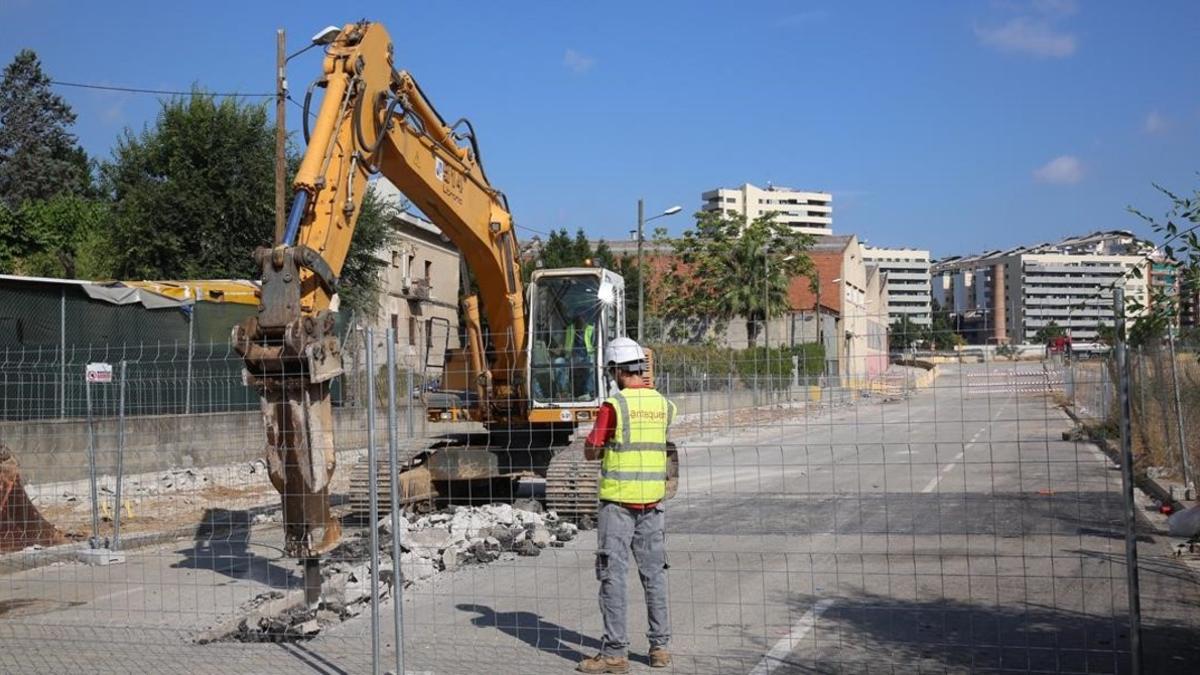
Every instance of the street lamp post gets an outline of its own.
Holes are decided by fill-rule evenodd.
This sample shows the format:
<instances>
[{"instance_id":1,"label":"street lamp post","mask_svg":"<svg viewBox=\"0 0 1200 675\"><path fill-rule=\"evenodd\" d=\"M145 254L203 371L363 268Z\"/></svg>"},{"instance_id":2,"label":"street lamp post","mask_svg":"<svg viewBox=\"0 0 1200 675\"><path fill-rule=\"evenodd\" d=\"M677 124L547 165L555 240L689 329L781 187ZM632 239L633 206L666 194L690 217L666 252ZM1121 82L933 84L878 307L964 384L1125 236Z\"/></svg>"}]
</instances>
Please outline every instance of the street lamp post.
<instances>
[{"instance_id":1,"label":"street lamp post","mask_svg":"<svg viewBox=\"0 0 1200 675\"><path fill-rule=\"evenodd\" d=\"M638 320L637 333L639 342L644 341L644 319L645 315L644 298L644 280L643 257L644 227L645 223L663 217L673 215L681 211L682 207L677 205L670 207L659 214L646 219L644 215L644 200L639 197L637 211L638 216L637 243L638 287Z\"/></svg>"},{"instance_id":2,"label":"street lamp post","mask_svg":"<svg viewBox=\"0 0 1200 675\"><path fill-rule=\"evenodd\" d=\"M310 44L294 53L286 56L286 38L284 29L277 29L276 62L276 123L275 148L275 244L282 244L285 230L286 134L286 104L288 89L286 74L286 64L293 58L316 46L328 45L336 40L341 31L336 26L328 26L311 38Z\"/></svg>"}]
</instances>

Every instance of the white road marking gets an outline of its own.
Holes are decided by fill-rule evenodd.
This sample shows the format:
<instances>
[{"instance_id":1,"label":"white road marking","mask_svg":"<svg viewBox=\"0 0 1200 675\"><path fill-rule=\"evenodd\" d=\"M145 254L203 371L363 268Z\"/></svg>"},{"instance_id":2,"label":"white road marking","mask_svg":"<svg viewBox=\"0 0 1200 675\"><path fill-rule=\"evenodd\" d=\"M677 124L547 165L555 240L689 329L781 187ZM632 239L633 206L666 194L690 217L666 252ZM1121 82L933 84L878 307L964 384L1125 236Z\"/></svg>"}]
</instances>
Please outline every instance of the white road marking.
<instances>
[{"instance_id":1,"label":"white road marking","mask_svg":"<svg viewBox=\"0 0 1200 675\"><path fill-rule=\"evenodd\" d=\"M923 493L929 493L935 490L938 486L943 478L956 467L956 462L951 462L944 467L921 491ZM976 442L978 438L987 428L986 426L980 428L973 436L971 442L964 445L963 450L956 454L954 458L956 461L963 459L966 451L970 449ZM996 413L989 424L993 424L999 417L1007 405L1007 401Z\"/></svg>"},{"instance_id":2,"label":"white road marking","mask_svg":"<svg viewBox=\"0 0 1200 675\"><path fill-rule=\"evenodd\" d=\"M799 642L812 630L820 616L834 604L833 599L823 599L814 604L791 628L788 634L779 640L750 672L749 675L768 675L784 664L783 659L793 651Z\"/></svg>"}]
</instances>

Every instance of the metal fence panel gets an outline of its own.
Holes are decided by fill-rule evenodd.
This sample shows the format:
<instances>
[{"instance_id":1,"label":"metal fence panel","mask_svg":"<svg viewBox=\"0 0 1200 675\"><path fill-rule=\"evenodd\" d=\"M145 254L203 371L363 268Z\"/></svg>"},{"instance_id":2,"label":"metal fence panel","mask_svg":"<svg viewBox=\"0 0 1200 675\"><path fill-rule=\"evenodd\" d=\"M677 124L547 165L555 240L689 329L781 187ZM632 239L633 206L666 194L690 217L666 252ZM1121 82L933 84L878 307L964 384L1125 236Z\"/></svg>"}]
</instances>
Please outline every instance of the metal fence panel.
<instances>
[{"instance_id":1,"label":"metal fence panel","mask_svg":"<svg viewBox=\"0 0 1200 675\"><path fill-rule=\"evenodd\" d=\"M1176 466L1176 414L1161 414L1158 389L1171 378L1149 350L1130 349L1129 412L1122 418L1114 367L1108 360L1065 360L1059 355L1009 360L987 349L898 359L852 344L830 369L818 350L660 345L655 348L656 385L679 409L670 436L679 449L677 493L663 504L673 673L1027 672L1133 673L1129 591L1141 591L1145 672L1183 668L1199 656L1196 583L1187 556L1175 558L1145 497L1131 513L1112 454L1125 418L1139 476L1154 462ZM69 360L71 410L86 406L83 365L102 360L127 363L123 404L119 382L92 384L92 418L37 414L54 408L59 394L51 385L5 388L0 438L19 463L24 490L64 538L0 556L0 667L7 672L89 671L290 672L563 672L600 649L605 632L598 600L596 521L546 511L547 463L569 438L531 433L515 423L491 430L508 445L501 453L480 444L481 425L463 420L430 421L427 408L453 399L449 383L466 380L423 358L439 327L418 326L427 333L349 332L347 367L335 408L337 468L331 486L333 508L345 526L343 546L321 564L325 585L318 608L303 608L304 568L282 554L280 503L261 459L265 440L257 400L242 387L233 352L221 343L194 350L190 385L175 351L142 345L108 353L78 349ZM428 464L444 472L492 465L468 483L444 484L432 511L417 503L393 514L391 452L403 453L413 437L446 434L468 439L455 464ZM111 539L120 515L122 563L93 567L77 561L93 527L88 437L95 447L98 534ZM648 669L647 615L635 559L627 576L630 649L635 672ZM55 378L56 356L29 348L5 352L3 372L17 383ZM1194 371L1178 354L1184 424L1195 420ZM1125 522L1134 518L1140 580L1129 588ZM564 377L574 399L586 370L549 361L549 378ZM354 491L377 480L380 500L363 518ZM193 413L180 412L185 390L193 397Z\"/></svg>"}]
</instances>

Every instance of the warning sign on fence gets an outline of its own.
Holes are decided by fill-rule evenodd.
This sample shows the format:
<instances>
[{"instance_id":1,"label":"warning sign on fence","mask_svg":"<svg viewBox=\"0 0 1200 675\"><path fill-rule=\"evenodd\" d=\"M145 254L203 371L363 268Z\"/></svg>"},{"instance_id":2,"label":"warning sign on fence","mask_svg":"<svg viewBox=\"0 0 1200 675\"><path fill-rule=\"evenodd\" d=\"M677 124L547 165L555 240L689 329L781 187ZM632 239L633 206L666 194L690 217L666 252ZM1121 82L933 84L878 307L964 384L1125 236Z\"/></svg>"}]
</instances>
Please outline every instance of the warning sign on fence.
<instances>
[{"instance_id":1,"label":"warning sign on fence","mask_svg":"<svg viewBox=\"0 0 1200 675\"><path fill-rule=\"evenodd\" d=\"M97 362L87 364L85 378L87 382L94 383L111 383L113 380L113 370L112 365L108 363Z\"/></svg>"}]
</instances>

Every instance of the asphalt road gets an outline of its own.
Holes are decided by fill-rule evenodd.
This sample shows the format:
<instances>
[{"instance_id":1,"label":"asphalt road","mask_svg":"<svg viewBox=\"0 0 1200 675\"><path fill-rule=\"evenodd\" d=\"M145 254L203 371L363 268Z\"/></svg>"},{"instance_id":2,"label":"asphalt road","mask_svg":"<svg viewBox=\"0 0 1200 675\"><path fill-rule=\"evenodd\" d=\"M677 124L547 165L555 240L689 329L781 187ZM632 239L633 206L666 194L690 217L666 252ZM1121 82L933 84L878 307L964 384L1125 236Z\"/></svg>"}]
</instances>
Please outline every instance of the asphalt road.
<instances>
[{"instance_id":1,"label":"asphalt road","mask_svg":"<svg viewBox=\"0 0 1200 675\"><path fill-rule=\"evenodd\" d=\"M946 366L936 385L905 400L820 411L763 427L715 424L684 444L680 495L667 506L675 673L1130 672L1120 475L1091 444L1059 440L1071 423L1046 393L1062 380L1037 364ZM193 644L195 633L265 587L295 584L295 570L273 552L271 535L256 531L250 541L238 542L213 565L187 545L142 551L121 567L98 569L67 565L0 577L0 670L7 672L370 672L370 621L365 614L294 645ZM405 590L405 666L413 673L563 673L598 648L601 632L593 567L594 534L588 532L564 548L447 574ZM1193 573L1167 556L1167 540L1154 534L1147 520L1140 543L1146 672L1186 672L1200 661L1200 596ZM632 579L630 628L636 672L648 672L640 588ZM392 664L391 604L382 611L384 670Z\"/></svg>"}]
</instances>

